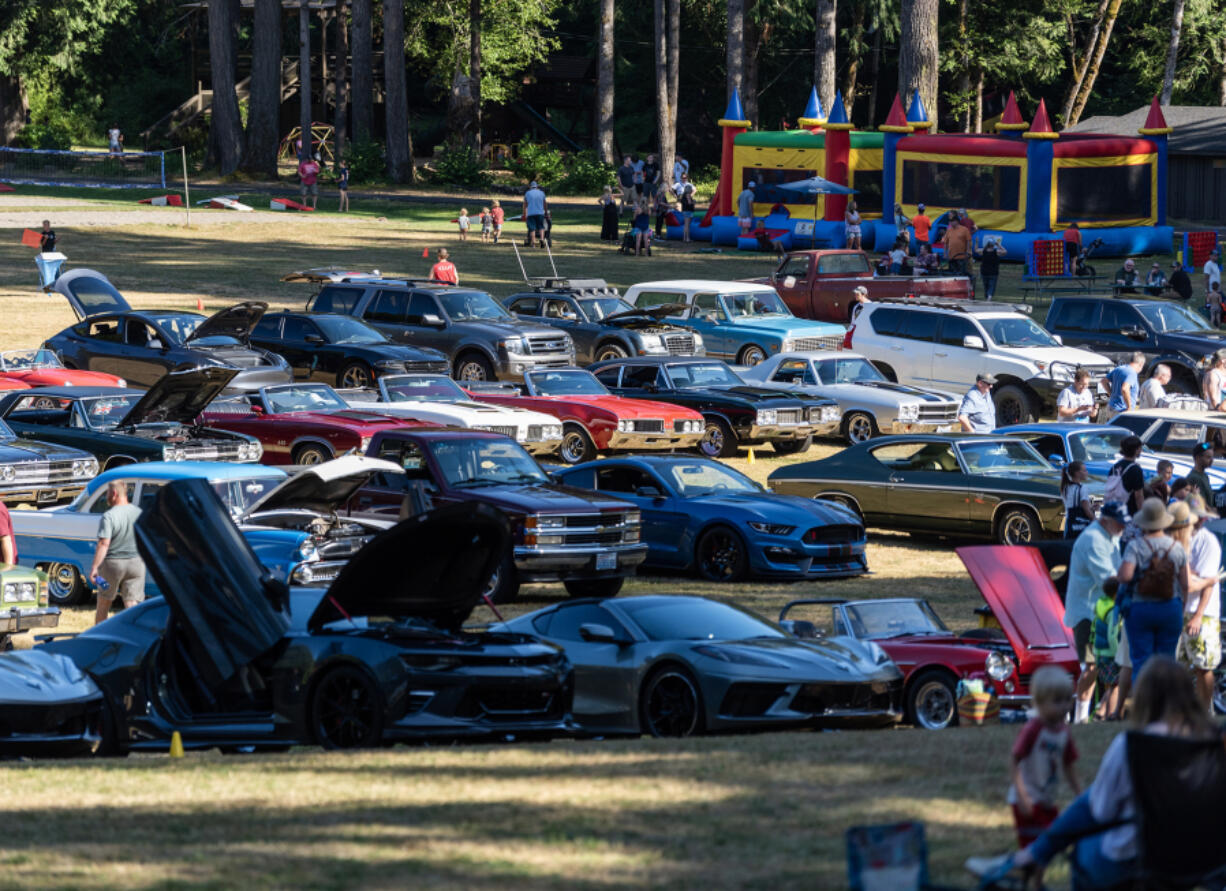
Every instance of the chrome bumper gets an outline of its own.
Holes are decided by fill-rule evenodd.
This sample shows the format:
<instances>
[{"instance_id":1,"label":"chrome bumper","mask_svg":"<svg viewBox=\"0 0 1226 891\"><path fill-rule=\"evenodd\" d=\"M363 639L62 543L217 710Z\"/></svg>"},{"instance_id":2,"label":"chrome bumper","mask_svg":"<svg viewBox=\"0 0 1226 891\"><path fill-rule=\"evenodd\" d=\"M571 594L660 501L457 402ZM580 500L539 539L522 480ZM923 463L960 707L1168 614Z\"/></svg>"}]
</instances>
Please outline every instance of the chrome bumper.
<instances>
[{"instance_id":1,"label":"chrome bumper","mask_svg":"<svg viewBox=\"0 0 1226 891\"><path fill-rule=\"evenodd\" d=\"M615 432L611 434L606 448L620 450L678 448L687 449L697 447L703 436L703 432L693 433L671 433L667 432L653 433L633 432L635 433Z\"/></svg>"},{"instance_id":2,"label":"chrome bumper","mask_svg":"<svg viewBox=\"0 0 1226 891\"><path fill-rule=\"evenodd\" d=\"M575 358L570 354L546 354L529 356L504 354L499 356L499 367L497 371L498 377L505 380L522 381L525 372L545 369L573 367Z\"/></svg>"},{"instance_id":3,"label":"chrome bumper","mask_svg":"<svg viewBox=\"0 0 1226 891\"><path fill-rule=\"evenodd\" d=\"M951 432L958 422L954 419L946 422L928 422L895 420L889 426L889 432L893 434L922 433L938 433Z\"/></svg>"},{"instance_id":4,"label":"chrome bumper","mask_svg":"<svg viewBox=\"0 0 1226 891\"><path fill-rule=\"evenodd\" d=\"M0 499L6 504L12 504L31 503L41 505L56 504L73 500L85 487L87 480L83 480L79 483L74 483L70 485L50 485L43 487L34 487L26 486L6 491L0 491Z\"/></svg>"},{"instance_id":5,"label":"chrome bumper","mask_svg":"<svg viewBox=\"0 0 1226 891\"><path fill-rule=\"evenodd\" d=\"M290 573L289 584L294 586L317 587L329 586L336 578L347 561L339 560L324 560L320 561L296 563Z\"/></svg>"},{"instance_id":6,"label":"chrome bumper","mask_svg":"<svg viewBox=\"0 0 1226 891\"><path fill-rule=\"evenodd\" d=\"M804 439L810 436L821 436L835 432L838 428L838 422L827 425L820 424L814 425L752 425L749 429L748 438L753 440L766 439L790 439L797 440Z\"/></svg>"},{"instance_id":7,"label":"chrome bumper","mask_svg":"<svg viewBox=\"0 0 1226 891\"><path fill-rule=\"evenodd\" d=\"M590 573L627 574L644 561L649 547L642 543L617 546L539 547L517 546L513 548L513 558L517 570L530 576L540 577L561 574ZM595 570L597 555L615 554L617 558L617 569Z\"/></svg>"},{"instance_id":8,"label":"chrome bumper","mask_svg":"<svg viewBox=\"0 0 1226 891\"><path fill-rule=\"evenodd\" d=\"M61 613L60 609L56 607L26 608L25 609L14 607L4 612L0 612L0 633L16 633L35 628L57 627Z\"/></svg>"},{"instance_id":9,"label":"chrome bumper","mask_svg":"<svg viewBox=\"0 0 1226 891\"><path fill-rule=\"evenodd\" d=\"M552 439L550 440L524 441L520 443L529 454L534 456L555 454L560 450L562 439Z\"/></svg>"}]
</instances>

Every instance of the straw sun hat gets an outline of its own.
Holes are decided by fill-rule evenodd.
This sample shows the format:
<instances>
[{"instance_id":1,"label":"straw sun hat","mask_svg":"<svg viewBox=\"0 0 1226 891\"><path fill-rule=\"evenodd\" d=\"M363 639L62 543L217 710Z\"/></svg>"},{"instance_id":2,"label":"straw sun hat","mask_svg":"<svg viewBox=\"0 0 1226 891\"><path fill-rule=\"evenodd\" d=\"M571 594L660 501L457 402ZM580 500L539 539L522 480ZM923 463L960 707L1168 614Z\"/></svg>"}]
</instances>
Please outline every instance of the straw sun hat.
<instances>
[{"instance_id":1,"label":"straw sun hat","mask_svg":"<svg viewBox=\"0 0 1226 891\"><path fill-rule=\"evenodd\" d=\"M1148 498L1144 502L1140 510L1134 517L1134 521L1137 527L1148 532L1164 530L1172 524L1173 518L1159 498Z\"/></svg>"}]
</instances>

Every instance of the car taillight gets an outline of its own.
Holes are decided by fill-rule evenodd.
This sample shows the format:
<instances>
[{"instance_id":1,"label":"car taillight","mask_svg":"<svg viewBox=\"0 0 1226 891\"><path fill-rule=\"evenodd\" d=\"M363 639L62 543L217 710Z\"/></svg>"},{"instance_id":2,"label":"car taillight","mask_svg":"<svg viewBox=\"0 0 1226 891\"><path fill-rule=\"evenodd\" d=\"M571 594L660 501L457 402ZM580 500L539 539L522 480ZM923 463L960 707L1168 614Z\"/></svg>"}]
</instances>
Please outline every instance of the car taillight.
<instances>
[{"instance_id":1,"label":"car taillight","mask_svg":"<svg viewBox=\"0 0 1226 891\"><path fill-rule=\"evenodd\" d=\"M855 326L851 325L846 332L842 342L842 349L846 349L848 350L852 349L852 339L855 328Z\"/></svg>"}]
</instances>

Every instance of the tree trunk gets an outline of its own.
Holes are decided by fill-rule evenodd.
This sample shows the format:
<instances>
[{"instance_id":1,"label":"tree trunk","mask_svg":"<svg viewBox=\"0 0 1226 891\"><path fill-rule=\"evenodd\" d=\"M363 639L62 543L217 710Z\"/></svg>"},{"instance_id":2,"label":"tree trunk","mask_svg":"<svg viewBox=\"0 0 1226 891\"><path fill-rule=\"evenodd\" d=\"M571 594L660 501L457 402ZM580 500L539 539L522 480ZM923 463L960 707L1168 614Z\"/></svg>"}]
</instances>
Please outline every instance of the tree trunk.
<instances>
[{"instance_id":1,"label":"tree trunk","mask_svg":"<svg viewBox=\"0 0 1226 891\"><path fill-rule=\"evenodd\" d=\"M1177 56L1181 36L1185 4L1185 0L1174 0L1170 34L1171 38L1166 61L1160 104L1169 105L1171 101L1176 68Z\"/></svg>"},{"instance_id":2,"label":"tree trunk","mask_svg":"<svg viewBox=\"0 0 1226 891\"><path fill-rule=\"evenodd\" d=\"M356 143L373 139L373 94L374 90L371 15L371 0L353 0L351 13L352 65L352 87L351 108L353 139Z\"/></svg>"},{"instance_id":3,"label":"tree trunk","mask_svg":"<svg viewBox=\"0 0 1226 891\"><path fill-rule=\"evenodd\" d=\"M210 133L210 162L216 165L223 176L232 174L241 163L243 152L243 138L240 112L235 88L236 74L236 30L239 8L238 0L208 0L208 20L212 97Z\"/></svg>"},{"instance_id":4,"label":"tree trunk","mask_svg":"<svg viewBox=\"0 0 1226 891\"><path fill-rule=\"evenodd\" d=\"M1221 54L1222 55L1219 88L1219 106L1226 107L1226 37L1222 39Z\"/></svg>"},{"instance_id":5,"label":"tree trunk","mask_svg":"<svg viewBox=\"0 0 1226 891\"><path fill-rule=\"evenodd\" d=\"M669 92L666 0L654 0L653 7L654 63L656 117L661 170L665 170L665 157L672 154L670 121L671 113L671 105L669 99Z\"/></svg>"},{"instance_id":6,"label":"tree trunk","mask_svg":"<svg viewBox=\"0 0 1226 891\"><path fill-rule=\"evenodd\" d=\"M879 22L874 33L873 43L869 59L868 79L871 85L868 107L868 118L865 125L870 129L875 127L878 99L878 88L882 42L882 28Z\"/></svg>"},{"instance_id":7,"label":"tree trunk","mask_svg":"<svg viewBox=\"0 0 1226 891\"><path fill-rule=\"evenodd\" d=\"M673 154L676 150L679 101L680 24L681 14L681 0L668 0L666 13L667 17L668 47L668 79L671 147ZM671 183L673 158L670 158L664 170L665 181Z\"/></svg>"},{"instance_id":8,"label":"tree trunk","mask_svg":"<svg viewBox=\"0 0 1226 891\"><path fill-rule=\"evenodd\" d=\"M392 181L398 183L413 182L414 176L411 136L409 121L405 65L404 0L383 0L383 32L386 122L386 158L388 174Z\"/></svg>"},{"instance_id":9,"label":"tree trunk","mask_svg":"<svg viewBox=\"0 0 1226 891\"><path fill-rule=\"evenodd\" d=\"M310 17L309 0L300 0L298 19L299 45L299 96L300 100L299 121L301 132L301 154L308 156L312 154L312 76L310 30Z\"/></svg>"},{"instance_id":10,"label":"tree trunk","mask_svg":"<svg viewBox=\"0 0 1226 891\"><path fill-rule=\"evenodd\" d=\"M727 14L726 60L727 78L727 93L730 100L734 90L739 92L743 85L744 61L744 0L727 0L726 6Z\"/></svg>"},{"instance_id":11,"label":"tree trunk","mask_svg":"<svg viewBox=\"0 0 1226 891\"><path fill-rule=\"evenodd\" d=\"M338 168L340 159L345 156L348 133L349 96L348 64L349 34L344 0L339 0L336 12L336 60L334 85L335 101L334 136L335 154L334 159Z\"/></svg>"},{"instance_id":12,"label":"tree trunk","mask_svg":"<svg viewBox=\"0 0 1226 891\"><path fill-rule=\"evenodd\" d=\"M1075 30L1071 18L1067 22L1070 61L1072 78L1061 112L1064 127L1069 125L1075 103L1084 82L1091 57L1097 44L1100 32L1111 0L1100 0L1094 21L1086 41L1085 48L1078 58Z\"/></svg>"},{"instance_id":13,"label":"tree trunk","mask_svg":"<svg viewBox=\"0 0 1226 891\"><path fill-rule=\"evenodd\" d=\"M899 82L902 93L908 103L913 90L918 89L931 121L935 122L938 118L937 99L938 57L938 0L902 0L900 45L899 52Z\"/></svg>"},{"instance_id":14,"label":"tree trunk","mask_svg":"<svg viewBox=\"0 0 1226 891\"><path fill-rule=\"evenodd\" d=\"M1105 54L1115 22L1122 4L1122 0L1110 0L1096 46L1087 64L1085 76L1070 116L1064 126L1073 126L1079 121L1091 94Z\"/></svg>"},{"instance_id":15,"label":"tree trunk","mask_svg":"<svg viewBox=\"0 0 1226 891\"><path fill-rule=\"evenodd\" d=\"M971 132L973 110L971 98L970 64L967 49L968 36L967 27L968 0L958 0L958 33L960 68L958 78L958 89L959 101L963 106L960 114L962 125L962 132L967 133Z\"/></svg>"},{"instance_id":16,"label":"tree trunk","mask_svg":"<svg viewBox=\"0 0 1226 891\"><path fill-rule=\"evenodd\" d=\"M843 91L846 109L851 120L855 121L854 112L858 87L858 77L863 45L864 29L865 7L863 2L853 2L852 6L848 45L847 68ZM819 8L822 0L818 0Z\"/></svg>"},{"instance_id":17,"label":"tree trunk","mask_svg":"<svg viewBox=\"0 0 1226 891\"><path fill-rule=\"evenodd\" d=\"M977 69L975 100L974 133L983 133L983 101L985 77L983 67Z\"/></svg>"},{"instance_id":18,"label":"tree trunk","mask_svg":"<svg viewBox=\"0 0 1226 891\"><path fill-rule=\"evenodd\" d=\"M469 5L470 46L469 53L469 84L471 97L472 115L470 138L470 144L474 152L479 156L481 151L482 143L481 77L482 71L482 0L470 0Z\"/></svg>"},{"instance_id":19,"label":"tree trunk","mask_svg":"<svg viewBox=\"0 0 1226 891\"><path fill-rule=\"evenodd\" d=\"M277 174L277 160L279 145L279 112L281 99L282 9L280 0L255 0L254 7L252 62L246 142L247 146L243 166L247 172L275 179Z\"/></svg>"},{"instance_id":20,"label":"tree trunk","mask_svg":"<svg viewBox=\"0 0 1226 891\"><path fill-rule=\"evenodd\" d=\"M825 113L829 114L834 101L836 89L836 50L837 32L836 28L837 0L816 0L815 13L815 58L814 79Z\"/></svg>"},{"instance_id":21,"label":"tree trunk","mask_svg":"<svg viewBox=\"0 0 1226 891\"><path fill-rule=\"evenodd\" d=\"M760 124L759 113L758 77L759 73L758 57L761 49L762 33L760 27L750 14L757 0L750 0L750 4L747 8L743 28L743 55L742 88L741 92L746 119Z\"/></svg>"},{"instance_id":22,"label":"tree trunk","mask_svg":"<svg viewBox=\"0 0 1226 891\"><path fill-rule=\"evenodd\" d=\"M615 164L614 105L614 79L615 57L614 41L615 25L615 0L601 0L598 42L598 72L596 114L596 148L600 159L606 163Z\"/></svg>"}]
</instances>

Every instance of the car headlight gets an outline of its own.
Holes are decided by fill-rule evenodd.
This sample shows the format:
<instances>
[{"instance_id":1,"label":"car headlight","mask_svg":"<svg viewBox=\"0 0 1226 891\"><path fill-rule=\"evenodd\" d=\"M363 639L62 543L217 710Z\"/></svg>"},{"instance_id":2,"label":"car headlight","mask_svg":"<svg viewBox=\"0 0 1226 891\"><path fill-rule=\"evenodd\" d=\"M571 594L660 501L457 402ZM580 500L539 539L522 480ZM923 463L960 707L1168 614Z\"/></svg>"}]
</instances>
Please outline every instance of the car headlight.
<instances>
[{"instance_id":1,"label":"car headlight","mask_svg":"<svg viewBox=\"0 0 1226 891\"><path fill-rule=\"evenodd\" d=\"M781 348L782 352L791 352L795 350L795 340L790 338L786 338L782 341Z\"/></svg>"},{"instance_id":2,"label":"car headlight","mask_svg":"<svg viewBox=\"0 0 1226 891\"><path fill-rule=\"evenodd\" d=\"M551 530L562 529L566 527L566 518L561 516L544 516L534 515L526 518L524 524L526 529L537 530Z\"/></svg>"},{"instance_id":3,"label":"car headlight","mask_svg":"<svg viewBox=\"0 0 1226 891\"><path fill-rule=\"evenodd\" d=\"M359 452L364 455L367 451L372 440L372 436L362 436L360 439Z\"/></svg>"},{"instance_id":4,"label":"car headlight","mask_svg":"<svg viewBox=\"0 0 1226 891\"><path fill-rule=\"evenodd\" d=\"M759 410L756 414L756 421L758 426L771 426L777 423L777 410Z\"/></svg>"},{"instance_id":5,"label":"car headlight","mask_svg":"<svg viewBox=\"0 0 1226 891\"><path fill-rule=\"evenodd\" d=\"M1196 363L1198 370L1205 370L1211 367L1214 357L1212 354L1204 356Z\"/></svg>"},{"instance_id":6,"label":"car headlight","mask_svg":"<svg viewBox=\"0 0 1226 891\"><path fill-rule=\"evenodd\" d=\"M714 645L702 645L694 647L694 652L711 659L727 663L759 666L777 668L787 667L787 663L764 654L737 647L729 647Z\"/></svg>"},{"instance_id":7,"label":"car headlight","mask_svg":"<svg viewBox=\"0 0 1226 891\"><path fill-rule=\"evenodd\" d=\"M524 337L513 337L498 341L497 346L502 350L510 354L521 355L527 354L527 346Z\"/></svg>"},{"instance_id":8,"label":"car headlight","mask_svg":"<svg viewBox=\"0 0 1226 891\"><path fill-rule=\"evenodd\" d=\"M747 525L755 531L764 534L779 536L786 536L791 534L795 530L795 526L779 524L774 524L750 521Z\"/></svg>"},{"instance_id":9,"label":"car headlight","mask_svg":"<svg viewBox=\"0 0 1226 891\"><path fill-rule=\"evenodd\" d=\"M182 448L175 446L168 445L163 447L163 460L168 461L181 461L185 460L185 453Z\"/></svg>"},{"instance_id":10,"label":"car headlight","mask_svg":"<svg viewBox=\"0 0 1226 891\"><path fill-rule=\"evenodd\" d=\"M657 351L662 349L662 340L659 335L651 334L639 334L640 343L645 351Z\"/></svg>"},{"instance_id":11,"label":"car headlight","mask_svg":"<svg viewBox=\"0 0 1226 891\"><path fill-rule=\"evenodd\" d=\"M898 416L900 420L907 421L914 421L918 419L920 407L918 403L900 405L898 412Z\"/></svg>"},{"instance_id":12,"label":"car headlight","mask_svg":"<svg viewBox=\"0 0 1226 891\"><path fill-rule=\"evenodd\" d=\"M13 583L5 583L3 587L3 599L5 603L12 603L19 602L20 598L17 584Z\"/></svg>"},{"instance_id":13,"label":"car headlight","mask_svg":"<svg viewBox=\"0 0 1226 891\"><path fill-rule=\"evenodd\" d=\"M291 583L297 585L310 585L314 580L314 573L310 565L300 565L295 567L291 574Z\"/></svg>"},{"instance_id":14,"label":"car headlight","mask_svg":"<svg viewBox=\"0 0 1226 891\"><path fill-rule=\"evenodd\" d=\"M374 362L374 367L381 370L392 371L404 371L404 362L400 360L385 359Z\"/></svg>"},{"instance_id":15,"label":"car headlight","mask_svg":"<svg viewBox=\"0 0 1226 891\"><path fill-rule=\"evenodd\" d=\"M21 600L32 601L37 599L37 587L36 582L23 582L18 585Z\"/></svg>"},{"instance_id":16,"label":"car headlight","mask_svg":"<svg viewBox=\"0 0 1226 891\"><path fill-rule=\"evenodd\" d=\"M561 439L563 432L563 427L560 425L544 425L542 429L542 434L544 439Z\"/></svg>"},{"instance_id":17,"label":"car headlight","mask_svg":"<svg viewBox=\"0 0 1226 891\"><path fill-rule=\"evenodd\" d=\"M985 659L985 673L993 680L1000 682L1005 680L1012 675L1014 668L1012 660L998 651L991 651Z\"/></svg>"},{"instance_id":18,"label":"car headlight","mask_svg":"<svg viewBox=\"0 0 1226 891\"><path fill-rule=\"evenodd\" d=\"M633 432L633 422L628 420L620 420L617 425L618 432Z\"/></svg>"},{"instance_id":19,"label":"car headlight","mask_svg":"<svg viewBox=\"0 0 1226 891\"><path fill-rule=\"evenodd\" d=\"M297 559L302 562L313 562L318 561L319 557L318 548L314 541L310 539L305 539L299 546L296 551Z\"/></svg>"},{"instance_id":20,"label":"car headlight","mask_svg":"<svg viewBox=\"0 0 1226 891\"><path fill-rule=\"evenodd\" d=\"M838 421L840 412L839 408L836 404L835 406L822 406L820 414L822 423L832 423Z\"/></svg>"},{"instance_id":21,"label":"car headlight","mask_svg":"<svg viewBox=\"0 0 1226 891\"><path fill-rule=\"evenodd\" d=\"M16 469L11 465L0 465L0 479L7 481L11 481L15 479L16 473Z\"/></svg>"},{"instance_id":22,"label":"car headlight","mask_svg":"<svg viewBox=\"0 0 1226 891\"><path fill-rule=\"evenodd\" d=\"M121 378L118 378L115 384L116 387L126 388L128 385L125 379Z\"/></svg>"}]
</instances>

